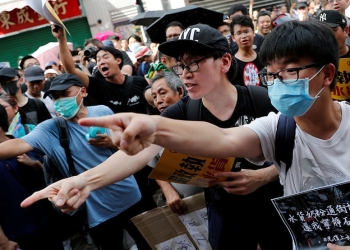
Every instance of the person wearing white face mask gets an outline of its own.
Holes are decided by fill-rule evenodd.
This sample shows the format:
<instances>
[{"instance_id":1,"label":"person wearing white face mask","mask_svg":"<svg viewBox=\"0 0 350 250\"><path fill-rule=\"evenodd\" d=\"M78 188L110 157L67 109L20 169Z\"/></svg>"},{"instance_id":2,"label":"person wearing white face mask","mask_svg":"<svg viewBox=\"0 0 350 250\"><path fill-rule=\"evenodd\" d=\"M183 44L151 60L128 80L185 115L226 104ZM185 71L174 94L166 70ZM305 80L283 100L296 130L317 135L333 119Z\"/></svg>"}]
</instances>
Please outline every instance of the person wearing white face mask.
<instances>
[{"instance_id":1,"label":"person wearing white face mask","mask_svg":"<svg viewBox=\"0 0 350 250\"><path fill-rule=\"evenodd\" d=\"M51 95L54 102L54 108L57 113L66 120L67 128L70 140L69 145L75 168L77 173L81 173L102 162L112 155L115 151L116 147L113 146L108 132L105 134L99 134L95 139L91 138L87 141L86 136L91 128L83 127L77 124L78 118L95 117L113 114L112 110L104 105L85 107L82 100L87 96L86 89L81 81L77 76L70 74L62 74L54 78L49 90L45 93L44 97ZM87 214L87 219L89 227L89 233L96 245L102 249L123 249L123 229L126 229L135 241L139 249L150 249L148 245L130 219L140 213L145 211L138 186L133 176L122 181L105 187L99 192L95 192L88 197L86 202ZM61 171L68 171L69 167L64 149L60 145L59 132L54 120L51 119L41 123L30 133L20 139L16 139L0 144L6 150L0 150L0 159L2 159L22 154L34 149L42 151L54 162L60 163Z\"/></svg>"}]
</instances>

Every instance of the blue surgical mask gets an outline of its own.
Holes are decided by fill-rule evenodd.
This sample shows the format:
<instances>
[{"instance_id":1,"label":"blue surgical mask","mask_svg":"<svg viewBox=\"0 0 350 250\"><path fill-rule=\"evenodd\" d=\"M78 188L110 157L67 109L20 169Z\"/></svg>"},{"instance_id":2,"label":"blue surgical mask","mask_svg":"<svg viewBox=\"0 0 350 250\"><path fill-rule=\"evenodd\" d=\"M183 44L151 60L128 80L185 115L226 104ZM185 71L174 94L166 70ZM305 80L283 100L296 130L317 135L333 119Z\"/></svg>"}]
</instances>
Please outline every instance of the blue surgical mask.
<instances>
[{"instance_id":1,"label":"blue surgical mask","mask_svg":"<svg viewBox=\"0 0 350 250\"><path fill-rule=\"evenodd\" d=\"M54 103L53 102L55 111L57 112L63 117L67 119L70 119L76 115L79 110L82 103L83 99L81 101L79 105L77 105L77 103L76 99L79 94L81 90L81 88L75 97L68 97L57 99Z\"/></svg>"},{"instance_id":2,"label":"blue surgical mask","mask_svg":"<svg viewBox=\"0 0 350 250\"><path fill-rule=\"evenodd\" d=\"M324 68L322 67L311 79L307 78L295 80L295 79L284 80L281 82L277 77L272 84L272 82L268 83L268 94L271 100L272 105L279 111L283 114L287 116L301 116L305 114L312 106L324 88L322 88L313 98L309 94L309 82Z\"/></svg>"}]
</instances>

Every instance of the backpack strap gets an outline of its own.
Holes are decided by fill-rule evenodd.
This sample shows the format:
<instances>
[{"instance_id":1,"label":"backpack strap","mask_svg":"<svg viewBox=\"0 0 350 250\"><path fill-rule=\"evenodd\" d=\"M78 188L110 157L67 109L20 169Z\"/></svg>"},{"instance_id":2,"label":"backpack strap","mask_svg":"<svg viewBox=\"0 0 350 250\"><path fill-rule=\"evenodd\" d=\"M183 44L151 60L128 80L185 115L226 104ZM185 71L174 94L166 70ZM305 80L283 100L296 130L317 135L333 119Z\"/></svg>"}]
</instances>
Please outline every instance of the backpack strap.
<instances>
[{"instance_id":1,"label":"backpack strap","mask_svg":"<svg viewBox=\"0 0 350 250\"><path fill-rule=\"evenodd\" d=\"M252 102L255 114L255 118L262 117L268 115L269 112L273 112L276 111L272 105L269 97L267 91L267 89L263 87L254 85L247 85L247 89L249 94L251 98L251 102Z\"/></svg>"},{"instance_id":2,"label":"backpack strap","mask_svg":"<svg viewBox=\"0 0 350 250\"><path fill-rule=\"evenodd\" d=\"M124 102L126 106L128 101L128 100L130 96L131 89L133 84L133 78L134 80L133 76L124 76L126 77L125 88L124 86L123 96L124 98L123 102Z\"/></svg>"},{"instance_id":3,"label":"backpack strap","mask_svg":"<svg viewBox=\"0 0 350 250\"><path fill-rule=\"evenodd\" d=\"M275 156L276 160L281 167L281 161L286 165L285 174L285 178L287 175L287 173L291 166L292 162L294 145L295 141L296 122L292 116L287 116L280 114L277 126L275 142Z\"/></svg>"},{"instance_id":4,"label":"backpack strap","mask_svg":"<svg viewBox=\"0 0 350 250\"><path fill-rule=\"evenodd\" d=\"M69 139L66 121L64 118L60 117L57 117L53 118L55 122L59 132L60 142L61 146L64 148L67 160L69 167L69 173L73 176L77 175L74 165L73 159L71 153L69 146Z\"/></svg>"},{"instance_id":5,"label":"backpack strap","mask_svg":"<svg viewBox=\"0 0 350 250\"><path fill-rule=\"evenodd\" d=\"M143 61L141 65L141 73L143 77L145 75L145 71L144 73L145 69L145 63L147 62Z\"/></svg>"}]
</instances>

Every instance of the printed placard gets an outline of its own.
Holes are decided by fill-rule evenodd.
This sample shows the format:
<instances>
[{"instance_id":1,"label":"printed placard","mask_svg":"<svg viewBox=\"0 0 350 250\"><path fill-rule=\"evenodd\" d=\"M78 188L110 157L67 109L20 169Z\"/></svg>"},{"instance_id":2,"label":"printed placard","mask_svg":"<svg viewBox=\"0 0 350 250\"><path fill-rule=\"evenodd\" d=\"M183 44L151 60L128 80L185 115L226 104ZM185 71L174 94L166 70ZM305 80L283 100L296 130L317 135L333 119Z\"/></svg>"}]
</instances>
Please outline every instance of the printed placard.
<instances>
[{"instance_id":1,"label":"printed placard","mask_svg":"<svg viewBox=\"0 0 350 250\"><path fill-rule=\"evenodd\" d=\"M338 100L343 100L350 99L350 58L340 58L339 61L338 74L336 80L336 84L335 88L332 92L331 95L333 99Z\"/></svg>"},{"instance_id":2,"label":"printed placard","mask_svg":"<svg viewBox=\"0 0 350 250\"><path fill-rule=\"evenodd\" d=\"M217 184L215 183L219 180L224 180L227 178L220 178L214 177L214 173L219 172L227 172L231 171L235 159L234 157L226 158L210 158L198 157L190 156L165 149L161 157L156 166L150 175L149 178L184 184L188 184L197 186L202 187L210 187Z\"/></svg>"},{"instance_id":3,"label":"printed placard","mask_svg":"<svg viewBox=\"0 0 350 250\"><path fill-rule=\"evenodd\" d=\"M331 243L343 246L350 246L350 182L337 184L309 191L304 192L294 195L273 199L272 201L293 238L296 246L298 250L321 249L327 249L327 243Z\"/></svg>"}]
</instances>

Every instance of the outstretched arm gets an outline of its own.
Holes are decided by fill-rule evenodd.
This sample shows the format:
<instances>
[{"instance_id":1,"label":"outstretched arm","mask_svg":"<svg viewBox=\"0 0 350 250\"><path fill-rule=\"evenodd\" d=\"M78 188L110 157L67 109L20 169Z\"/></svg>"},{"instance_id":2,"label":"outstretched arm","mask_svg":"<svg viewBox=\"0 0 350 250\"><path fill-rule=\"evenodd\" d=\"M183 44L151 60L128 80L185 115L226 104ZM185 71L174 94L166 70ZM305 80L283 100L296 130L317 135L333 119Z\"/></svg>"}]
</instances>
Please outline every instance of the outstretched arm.
<instances>
[{"instance_id":1,"label":"outstretched arm","mask_svg":"<svg viewBox=\"0 0 350 250\"><path fill-rule=\"evenodd\" d=\"M128 155L121 151L116 152L104 162L97 166L76 176L61 180L52 184L45 188L32 194L31 196L24 200L21 204L22 207L27 207L39 200L47 198L64 212L72 212L85 202L91 191L111 184L124 179L142 169L161 149L159 146L153 145L135 156Z\"/></svg>"},{"instance_id":2,"label":"outstretched arm","mask_svg":"<svg viewBox=\"0 0 350 250\"><path fill-rule=\"evenodd\" d=\"M53 36L58 39L59 45L60 55L60 59L62 62L64 66L66 72L78 76L84 85L84 87L88 88L89 84L89 79L88 75L79 69L78 70L75 66L74 61L69 48L67 44L67 40L64 28L52 25L51 27Z\"/></svg>"},{"instance_id":3,"label":"outstretched arm","mask_svg":"<svg viewBox=\"0 0 350 250\"><path fill-rule=\"evenodd\" d=\"M0 144L0 159L4 159L14 157L20 155L22 155L34 149L33 147L22 139L11 139L13 140L8 140Z\"/></svg>"},{"instance_id":4,"label":"outstretched arm","mask_svg":"<svg viewBox=\"0 0 350 250\"><path fill-rule=\"evenodd\" d=\"M222 129L207 122L180 121L157 116L153 116L130 113L120 113L115 115L93 118L85 118L80 120L79 123L84 126L101 126L111 129L113 142L120 149L129 154L135 154L154 143L161 146L178 152L196 156L224 158L232 156L257 160L264 160L262 152L259 138L255 132L249 128L245 127L238 127L226 129Z\"/></svg>"}]
</instances>

